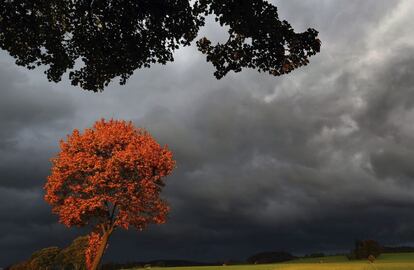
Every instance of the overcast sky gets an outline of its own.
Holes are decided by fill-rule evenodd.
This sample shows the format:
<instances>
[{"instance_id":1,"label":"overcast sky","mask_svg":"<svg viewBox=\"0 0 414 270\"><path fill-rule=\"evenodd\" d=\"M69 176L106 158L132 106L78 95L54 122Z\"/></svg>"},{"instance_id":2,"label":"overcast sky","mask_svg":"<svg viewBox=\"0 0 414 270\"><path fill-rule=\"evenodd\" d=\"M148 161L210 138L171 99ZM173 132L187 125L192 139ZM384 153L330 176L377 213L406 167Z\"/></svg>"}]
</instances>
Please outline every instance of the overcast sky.
<instances>
[{"instance_id":1,"label":"overcast sky","mask_svg":"<svg viewBox=\"0 0 414 270\"><path fill-rule=\"evenodd\" d=\"M364 0L273 1L278 5L280 18L288 20L297 32L312 27L320 31L322 50L307 66L282 77L274 77L247 70L236 74L232 73L220 81L214 79L212 65L193 47L178 50L175 63L137 71L124 87L115 82L102 93L90 93L71 86L65 78L60 84L49 83L41 70L29 71L15 65L13 60L4 50L0 54L0 266L25 259L35 250L49 246L64 246L83 232L60 225L43 198L43 186L50 169L49 159L58 151L58 141L75 128L83 129L102 117L131 120L138 126L148 129L161 144L167 144L174 152L178 167L168 180L163 195L170 203L172 208L167 225L150 226L145 232L115 232L105 259L117 261L161 259L188 259L199 260L244 259L255 252L285 250L297 254L315 251L335 252L352 249L354 239L375 239L387 245L414 244L414 19L414 1ZM209 25L202 33L219 39L223 34L217 26Z\"/></svg>"}]
</instances>

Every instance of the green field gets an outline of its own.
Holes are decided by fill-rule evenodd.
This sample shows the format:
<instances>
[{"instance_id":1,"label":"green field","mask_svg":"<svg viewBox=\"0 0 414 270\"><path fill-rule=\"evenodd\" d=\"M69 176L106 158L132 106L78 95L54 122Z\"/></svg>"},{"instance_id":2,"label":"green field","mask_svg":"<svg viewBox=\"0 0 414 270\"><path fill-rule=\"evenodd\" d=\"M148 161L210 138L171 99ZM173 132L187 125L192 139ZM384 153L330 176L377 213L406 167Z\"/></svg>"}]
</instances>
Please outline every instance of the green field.
<instances>
[{"instance_id":1,"label":"green field","mask_svg":"<svg viewBox=\"0 0 414 270\"><path fill-rule=\"evenodd\" d=\"M167 268L173 270L251 270L327 270L402 270L414 270L414 253L400 253L398 254L384 254L380 256L376 262L372 264L366 261L349 261L343 256L331 256L320 258L304 259L300 259L286 263L273 264L255 265L214 266L194 267L179 267ZM165 270L165 268L150 268L153 270Z\"/></svg>"}]
</instances>

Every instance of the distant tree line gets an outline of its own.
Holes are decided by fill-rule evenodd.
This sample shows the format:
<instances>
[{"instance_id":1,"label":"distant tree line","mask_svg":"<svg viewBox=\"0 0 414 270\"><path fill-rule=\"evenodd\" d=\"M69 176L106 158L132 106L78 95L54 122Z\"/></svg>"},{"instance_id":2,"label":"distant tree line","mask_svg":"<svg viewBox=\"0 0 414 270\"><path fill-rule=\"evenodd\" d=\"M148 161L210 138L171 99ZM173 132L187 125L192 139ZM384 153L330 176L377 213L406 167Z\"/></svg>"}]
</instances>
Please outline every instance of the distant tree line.
<instances>
[{"instance_id":1,"label":"distant tree line","mask_svg":"<svg viewBox=\"0 0 414 270\"><path fill-rule=\"evenodd\" d=\"M283 251L278 251L280 252L263 252L255 254L251 256L247 259L247 263L252 264L262 264L273 263L289 261L297 258L299 258L287 252Z\"/></svg>"},{"instance_id":2,"label":"distant tree line","mask_svg":"<svg viewBox=\"0 0 414 270\"><path fill-rule=\"evenodd\" d=\"M247 258L246 262L250 264L262 264L284 262L300 258L321 258L329 256L346 256L350 260L368 260L372 262L376 260L382 253L393 253L414 252L414 247L404 246L389 247L380 245L377 241L373 240L356 240L353 249L347 254L344 253L332 255L326 255L325 253L319 252L310 253L303 256L298 257L284 251L274 252L261 252L253 255Z\"/></svg>"},{"instance_id":3,"label":"distant tree line","mask_svg":"<svg viewBox=\"0 0 414 270\"><path fill-rule=\"evenodd\" d=\"M414 252L414 247L404 246L389 247L380 245L377 241L373 240L355 240L355 246L351 253L346 256L351 260L356 259L369 259L370 255L377 259L382 253L395 253Z\"/></svg>"},{"instance_id":4,"label":"distant tree line","mask_svg":"<svg viewBox=\"0 0 414 270\"><path fill-rule=\"evenodd\" d=\"M307 254L303 257L306 258L318 258L327 256L325 254L321 252L318 252L316 253Z\"/></svg>"},{"instance_id":5,"label":"distant tree line","mask_svg":"<svg viewBox=\"0 0 414 270\"><path fill-rule=\"evenodd\" d=\"M402 246L390 247L384 246L382 252L383 253L401 253L414 252L414 247L406 246Z\"/></svg>"}]
</instances>

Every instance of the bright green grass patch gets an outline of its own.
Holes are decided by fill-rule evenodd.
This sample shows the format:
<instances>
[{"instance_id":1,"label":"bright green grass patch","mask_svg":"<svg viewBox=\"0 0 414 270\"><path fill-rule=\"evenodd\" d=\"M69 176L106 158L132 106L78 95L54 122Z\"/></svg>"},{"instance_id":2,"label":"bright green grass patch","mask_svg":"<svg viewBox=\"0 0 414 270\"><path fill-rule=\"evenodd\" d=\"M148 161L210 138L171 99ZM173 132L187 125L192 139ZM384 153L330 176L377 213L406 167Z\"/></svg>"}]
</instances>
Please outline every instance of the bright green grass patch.
<instances>
[{"instance_id":1,"label":"bright green grass patch","mask_svg":"<svg viewBox=\"0 0 414 270\"><path fill-rule=\"evenodd\" d=\"M318 264L314 263L300 264L280 264L258 265L225 266L197 267L185 267L163 268L151 268L151 270L161 270L165 269L178 270L414 270L414 263L378 263L372 264L360 262L356 263L350 262L352 263L334 263Z\"/></svg>"},{"instance_id":2,"label":"bright green grass patch","mask_svg":"<svg viewBox=\"0 0 414 270\"><path fill-rule=\"evenodd\" d=\"M350 262L346 263L329 263L317 264L313 263L303 264L296 264L274 265L273 270L414 270L414 263L404 263L396 262L398 263L393 262L389 263L385 262L377 262L373 264L366 262Z\"/></svg>"},{"instance_id":3,"label":"bright green grass patch","mask_svg":"<svg viewBox=\"0 0 414 270\"><path fill-rule=\"evenodd\" d=\"M382 261L402 262L413 262L414 264L414 253L397 253L395 254L384 254L380 255L379 260ZM414 268L412 269L414 270Z\"/></svg>"},{"instance_id":4,"label":"bright green grass patch","mask_svg":"<svg viewBox=\"0 0 414 270\"><path fill-rule=\"evenodd\" d=\"M285 263L321 263L319 262L327 263L331 263L336 262L334 263L345 262L349 262L349 260L345 257L347 256L324 256L326 257L308 258L301 258L291 261Z\"/></svg>"},{"instance_id":5,"label":"bright green grass patch","mask_svg":"<svg viewBox=\"0 0 414 270\"><path fill-rule=\"evenodd\" d=\"M414 253L399 253L397 254L384 254L380 256L376 262L372 264L367 261L350 261L344 256L330 256L319 258L312 258L300 259L284 263L275 264L245 265L215 266L189 267L156 268L150 268L153 270L166 270L164 269L173 270L414 270Z\"/></svg>"}]
</instances>

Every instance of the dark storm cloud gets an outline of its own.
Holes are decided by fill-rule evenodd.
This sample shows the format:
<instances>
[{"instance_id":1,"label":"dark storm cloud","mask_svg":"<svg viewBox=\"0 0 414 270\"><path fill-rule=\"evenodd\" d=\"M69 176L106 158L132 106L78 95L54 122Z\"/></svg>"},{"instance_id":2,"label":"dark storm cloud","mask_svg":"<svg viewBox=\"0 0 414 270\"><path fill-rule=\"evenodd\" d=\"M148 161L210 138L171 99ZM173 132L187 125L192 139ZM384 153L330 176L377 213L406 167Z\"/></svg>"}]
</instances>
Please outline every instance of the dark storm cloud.
<instances>
[{"instance_id":1,"label":"dark storm cloud","mask_svg":"<svg viewBox=\"0 0 414 270\"><path fill-rule=\"evenodd\" d=\"M24 71L9 64L9 61L4 61L4 54L0 61L0 126L0 210L2 214L0 218L0 228L4 233L0 235L0 250L4 253L1 257L0 264L9 263L30 253L35 249L43 246L44 239L52 238L56 244L62 243L59 239L59 233L65 230L56 227L55 220L50 214L50 209L43 201L43 193L42 186L49 169L49 159L55 150L51 143L56 143L56 133L60 134L59 129L63 129L67 122L72 116L73 107L70 101L66 100L65 95L53 91L47 84L41 84L33 83Z\"/></svg>"},{"instance_id":2,"label":"dark storm cloud","mask_svg":"<svg viewBox=\"0 0 414 270\"><path fill-rule=\"evenodd\" d=\"M374 238L388 244L414 243L414 218L410 211L414 205L413 165L414 149L414 110L413 105L414 52L413 23L410 16L414 10L414 4L409 1L277 1L281 18L287 18L298 31L311 26L320 30L323 43L322 52L312 60L310 65L283 77L276 78L250 71L230 75L220 81L213 79L211 66L192 47L178 51L175 63L137 72L125 87L112 86L102 94L87 93L71 87L67 83L47 84L41 72L27 72L13 66L10 58L5 57L0 68L1 89L0 110L1 129L0 134L0 211L10 213L0 219L0 242L1 254L10 254L0 264L25 258L38 247L67 244L80 231L64 229L49 212L49 208L42 200L42 187L49 169L48 159L57 151L57 142L73 129L88 127L99 117L128 119L147 129L163 144L167 144L174 152L178 167L168 182L164 195L172 207L169 222L162 226L152 226L145 232L116 232L108 252L108 259L123 261L163 258L185 258L203 260L242 259L257 251L285 249L295 252L326 251L341 251L350 249L355 238ZM212 27L204 31L218 39L223 35Z\"/></svg>"},{"instance_id":3,"label":"dark storm cloud","mask_svg":"<svg viewBox=\"0 0 414 270\"><path fill-rule=\"evenodd\" d=\"M46 172L48 159L50 158L51 143L55 140L53 132L55 128L57 129L65 127L66 119L70 119L72 115L73 105L65 99L64 95L56 93L45 84L32 84L28 77L21 71L15 67L7 65L7 62L1 60L0 71L0 79L1 83L0 88L1 97L0 102L0 121L1 125L0 134L0 187L11 187L32 188L34 184L37 187L45 179L41 179Z\"/></svg>"}]
</instances>

